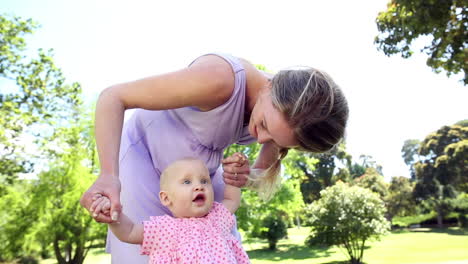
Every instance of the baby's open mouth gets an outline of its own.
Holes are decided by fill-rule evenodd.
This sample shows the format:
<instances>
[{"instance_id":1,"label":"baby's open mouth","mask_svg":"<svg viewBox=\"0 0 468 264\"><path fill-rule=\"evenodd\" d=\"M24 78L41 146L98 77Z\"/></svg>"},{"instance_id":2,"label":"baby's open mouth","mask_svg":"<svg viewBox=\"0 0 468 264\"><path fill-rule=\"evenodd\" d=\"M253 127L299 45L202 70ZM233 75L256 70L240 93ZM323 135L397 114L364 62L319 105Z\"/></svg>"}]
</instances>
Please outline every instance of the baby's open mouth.
<instances>
[{"instance_id":1,"label":"baby's open mouth","mask_svg":"<svg viewBox=\"0 0 468 264\"><path fill-rule=\"evenodd\" d=\"M193 200L193 202L204 202L205 200L205 195L201 193L197 195Z\"/></svg>"}]
</instances>

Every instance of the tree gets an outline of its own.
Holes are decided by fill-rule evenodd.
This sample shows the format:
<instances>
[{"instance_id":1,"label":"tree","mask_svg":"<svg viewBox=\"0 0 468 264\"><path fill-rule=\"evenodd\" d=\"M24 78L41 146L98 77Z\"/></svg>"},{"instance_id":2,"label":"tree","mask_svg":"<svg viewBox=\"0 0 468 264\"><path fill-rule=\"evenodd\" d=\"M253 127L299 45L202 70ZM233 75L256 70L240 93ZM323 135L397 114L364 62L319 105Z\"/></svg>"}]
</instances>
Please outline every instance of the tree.
<instances>
[{"instance_id":1,"label":"tree","mask_svg":"<svg viewBox=\"0 0 468 264\"><path fill-rule=\"evenodd\" d=\"M18 181L8 189L18 189L22 191L10 191L3 198L7 203L0 203L1 212L5 215L4 221L0 223L1 236L6 242L0 247L5 254L4 258L11 259L26 255L49 255L48 251L52 250L59 264L71 263L76 264L82 264L90 248L104 247L106 225L95 223L86 210L80 206L79 199L82 194L92 182L95 177L92 173L97 169L95 147L91 130L91 120L84 121L77 112L71 119L78 124L57 130L54 140L49 142L50 147L54 146L59 150L50 155L50 162L49 167L38 175L38 179L32 180L31 185L23 181Z\"/></svg>"},{"instance_id":2,"label":"tree","mask_svg":"<svg viewBox=\"0 0 468 264\"><path fill-rule=\"evenodd\" d=\"M263 219L262 223L263 229L260 234L260 238L267 239L269 244L269 249L271 250L275 250L278 240L285 237L287 234L287 228L285 223L281 216L277 214L272 214Z\"/></svg>"},{"instance_id":3,"label":"tree","mask_svg":"<svg viewBox=\"0 0 468 264\"><path fill-rule=\"evenodd\" d=\"M416 210L416 206L415 202L413 198L413 184L408 178L400 176L401 177L392 177L388 190L388 194L384 199L386 203L388 217L390 221L395 216L408 216L414 214Z\"/></svg>"},{"instance_id":4,"label":"tree","mask_svg":"<svg viewBox=\"0 0 468 264\"><path fill-rule=\"evenodd\" d=\"M422 157L422 161L415 163L417 182L414 191L415 197L420 200L425 200L432 204L438 215L438 225L443 226L442 218L451 211L453 198L456 198L456 191L465 191L466 183L468 179L468 145L468 127L454 125L452 126L444 126L435 132L428 135L421 144L419 152Z\"/></svg>"},{"instance_id":5,"label":"tree","mask_svg":"<svg viewBox=\"0 0 468 264\"><path fill-rule=\"evenodd\" d=\"M416 139L408 139L407 141L406 139L401 150L402 156L406 165L410 167L410 171L411 179L415 181L415 174L414 163L418 161L419 161L419 157L418 152L420 144L420 141Z\"/></svg>"},{"instance_id":6,"label":"tree","mask_svg":"<svg viewBox=\"0 0 468 264\"><path fill-rule=\"evenodd\" d=\"M315 154L310 153L304 154L304 158L295 160L293 166L298 167L301 171L303 175L301 183L301 191L303 195L305 203L310 203L320 198L320 191L336 183L337 180L346 180L350 179L349 172L343 169L350 164L352 158L350 154L346 153L344 141L335 150L327 153ZM339 166L341 162L342 167Z\"/></svg>"},{"instance_id":7,"label":"tree","mask_svg":"<svg viewBox=\"0 0 468 264\"><path fill-rule=\"evenodd\" d=\"M306 178L301 184L301 191L303 195L305 203L310 203L320 198L320 191L334 184L332 181L334 171L336 166L335 163L335 156L327 153L328 154L316 154L315 156L318 161L311 170L307 163L297 161L297 166L303 171Z\"/></svg>"},{"instance_id":8,"label":"tree","mask_svg":"<svg viewBox=\"0 0 468 264\"><path fill-rule=\"evenodd\" d=\"M300 215L304 207L302 196L299 190L299 183L297 179L284 179L277 193L267 202L266 202L259 198L256 192L248 190L243 190L241 205L236 214L239 228L245 231L249 237L256 237L263 238L262 234L261 234L264 229L263 223L265 218L272 215L280 215L285 222L289 225L291 225L295 222L299 224Z\"/></svg>"},{"instance_id":9,"label":"tree","mask_svg":"<svg viewBox=\"0 0 468 264\"><path fill-rule=\"evenodd\" d=\"M355 179L354 178L353 184L370 190L373 192L378 194L381 199L384 199L388 192L388 188L387 184L384 180L384 177L374 168L367 168L365 174Z\"/></svg>"},{"instance_id":10,"label":"tree","mask_svg":"<svg viewBox=\"0 0 468 264\"><path fill-rule=\"evenodd\" d=\"M464 119L466 120L462 120L455 123L454 125L458 125L464 127L468 127L468 119Z\"/></svg>"},{"instance_id":11,"label":"tree","mask_svg":"<svg viewBox=\"0 0 468 264\"><path fill-rule=\"evenodd\" d=\"M312 230L311 234L306 242L310 246L319 243L329 245L335 245L344 247L350 259L350 262L354 264L362 263L362 260L365 246L365 242L372 238L378 238L388 232L390 224L384 217L385 209L384 204L377 194L373 193L369 190L356 186L350 187L340 182L326 189L321 192L321 198L310 206L308 210L308 215L310 215Z\"/></svg>"},{"instance_id":12,"label":"tree","mask_svg":"<svg viewBox=\"0 0 468 264\"><path fill-rule=\"evenodd\" d=\"M40 138L49 137L53 132L53 126L64 122L68 122L69 110L73 105L78 105L82 102L78 95L82 92L79 84L75 83L70 85L65 84L65 79L54 63L52 57L52 51L45 52L39 49L36 59L25 55L26 44L24 36L33 32L37 25L30 20L24 20L17 17L11 18L0 15L0 76L0 80L10 89L2 89L0 96L0 155L0 183L12 184L19 174L34 171L34 161L38 159L40 154L25 151L25 145L30 143L26 141L28 135L34 137L37 142Z\"/></svg>"},{"instance_id":13,"label":"tree","mask_svg":"<svg viewBox=\"0 0 468 264\"><path fill-rule=\"evenodd\" d=\"M0 246L2 250L2 258L11 259L39 252L45 256L52 248L59 263L82 263L89 248L98 243L103 246L105 226L94 223L87 213L78 203L80 195L91 183L96 167L95 145L90 136L91 123L83 120L81 89L79 83L67 84L59 68L54 64L51 50L47 52L39 50L36 57L27 55L24 36L33 32L37 25L30 20L0 16L0 77L8 89L2 89L0 96L0 160L0 187L2 218L0 222L1 238L5 243ZM18 180L18 174L23 172L33 172L38 178L32 181ZM34 163L42 164L42 171L35 170Z\"/></svg>"},{"instance_id":14,"label":"tree","mask_svg":"<svg viewBox=\"0 0 468 264\"><path fill-rule=\"evenodd\" d=\"M468 67L466 62L468 50L466 44L466 38L468 15L466 11L466 1L454 0L435 0L431 1L423 0L391 0L388 5L386 11L379 13L376 21L379 32L375 39L378 49L383 51L387 55L401 53L403 58L409 58L412 54L412 42L422 36L432 36L432 41L421 50L429 56L427 60L427 65L432 68L435 72L446 71L448 75L455 74L463 71L465 75L463 80L465 85L468 83L468 79L467 75Z\"/></svg>"},{"instance_id":15,"label":"tree","mask_svg":"<svg viewBox=\"0 0 468 264\"><path fill-rule=\"evenodd\" d=\"M35 255L39 255L41 250L37 244L30 243L29 250L24 250L24 246L27 242L24 230L30 227L30 223L33 223L37 221L37 213L28 206L31 200L33 185L27 181L19 181L14 184L4 186L4 192L2 197L0 200L0 239L5 242L0 244L0 262L9 261L21 257Z\"/></svg>"},{"instance_id":16,"label":"tree","mask_svg":"<svg viewBox=\"0 0 468 264\"><path fill-rule=\"evenodd\" d=\"M383 170L382 166L375 161L372 156L363 154L362 153L359 157L359 161L357 162L353 162L349 161L347 165L351 178L354 179L360 177L365 174L367 169L372 168L380 174L383 175L382 168Z\"/></svg>"}]
</instances>

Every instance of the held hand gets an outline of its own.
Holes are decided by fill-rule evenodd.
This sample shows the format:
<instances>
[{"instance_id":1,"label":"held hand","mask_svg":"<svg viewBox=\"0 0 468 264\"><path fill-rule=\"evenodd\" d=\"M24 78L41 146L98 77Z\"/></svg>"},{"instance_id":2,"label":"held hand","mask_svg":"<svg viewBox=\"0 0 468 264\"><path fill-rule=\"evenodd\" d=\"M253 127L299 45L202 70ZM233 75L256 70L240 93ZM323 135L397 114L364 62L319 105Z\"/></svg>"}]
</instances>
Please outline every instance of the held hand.
<instances>
[{"instance_id":1,"label":"held hand","mask_svg":"<svg viewBox=\"0 0 468 264\"><path fill-rule=\"evenodd\" d=\"M234 154L222 160L223 168L224 172L223 175L225 183L228 184L239 187L244 187L247 182L250 171L249 161L245 155L241 153L234 153Z\"/></svg>"},{"instance_id":2,"label":"held hand","mask_svg":"<svg viewBox=\"0 0 468 264\"><path fill-rule=\"evenodd\" d=\"M110 210L111 206L109 198L100 194L96 194L93 198L93 202L89 210L93 217L96 217L101 213L107 216L110 216Z\"/></svg>"},{"instance_id":3,"label":"held hand","mask_svg":"<svg viewBox=\"0 0 468 264\"><path fill-rule=\"evenodd\" d=\"M103 176L101 175L95 182L83 195L80 200L80 204L90 212L90 213L97 222L110 223L115 222L120 214L122 207L120 201L120 193L121 187L119 179L116 177ZM109 198L111 206L110 213L105 213L101 210L95 212L92 207L93 203L99 196L104 196ZM97 205L95 203L95 208Z\"/></svg>"}]
</instances>

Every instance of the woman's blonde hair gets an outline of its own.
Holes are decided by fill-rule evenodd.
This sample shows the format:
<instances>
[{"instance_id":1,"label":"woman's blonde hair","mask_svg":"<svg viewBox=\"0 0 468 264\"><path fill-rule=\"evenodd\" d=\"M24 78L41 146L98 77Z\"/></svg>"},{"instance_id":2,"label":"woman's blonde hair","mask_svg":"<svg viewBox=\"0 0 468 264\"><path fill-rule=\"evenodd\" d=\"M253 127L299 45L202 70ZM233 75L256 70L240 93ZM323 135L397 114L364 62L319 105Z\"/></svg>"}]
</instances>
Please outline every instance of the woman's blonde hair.
<instances>
[{"instance_id":1,"label":"woman's blonde hair","mask_svg":"<svg viewBox=\"0 0 468 264\"><path fill-rule=\"evenodd\" d=\"M318 153L326 152L336 147L344 136L349 113L347 101L342 91L329 75L323 72L313 68L302 68L304 69L286 70L281 71L274 76L272 80L271 96L273 105L282 113L285 115L286 119L294 130L296 138L299 143L298 149L304 151ZM259 195L265 199L271 198L278 186L280 180L281 160L287 155L288 149L282 149L279 154L279 159L260 175L251 181L250 185L259 191Z\"/></svg>"}]
</instances>

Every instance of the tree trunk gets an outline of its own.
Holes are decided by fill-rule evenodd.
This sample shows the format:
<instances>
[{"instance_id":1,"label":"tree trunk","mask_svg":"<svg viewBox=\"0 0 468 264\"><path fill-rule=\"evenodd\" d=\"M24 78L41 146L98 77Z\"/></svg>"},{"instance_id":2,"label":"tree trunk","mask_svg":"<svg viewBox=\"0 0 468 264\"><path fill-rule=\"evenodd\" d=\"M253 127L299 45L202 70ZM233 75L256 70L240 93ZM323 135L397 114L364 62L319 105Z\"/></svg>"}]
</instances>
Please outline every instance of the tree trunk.
<instances>
[{"instance_id":1,"label":"tree trunk","mask_svg":"<svg viewBox=\"0 0 468 264\"><path fill-rule=\"evenodd\" d=\"M61 254L61 253L59 245L59 241L57 237L54 240L53 245L55 256L58 262L58 264L67 264L66 260L65 259Z\"/></svg>"},{"instance_id":2,"label":"tree trunk","mask_svg":"<svg viewBox=\"0 0 468 264\"><path fill-rule=\"evenodd\" d=\"M437 208L437 224L439 228L442 228L443 226L443 216L440 208Z\"/></svg>"},{"instance_id":3,"label":"tree trunk","mask_svg":"<svg viewBox=\"0 0 468 264\"><path fill-rule=\"evenodd\" d=\"M350 259L350 263L353 264L362 264L361 260L353 257L353 258Z\"/></svg>"},{"instance_id":4,"label":"tree trunk","mask_svg":"<svg viewBox=\"0 0 468 264\"><path fill-rule=\"evenodd\" d=\"M297 227L300 228L301 226L300 219L298 214L296 214Z\"/></svg>"},{"instance_id":5,"label":"tree trunk","mask_svg":"<svg viewBox=\"0 0 468 264\"><path fill-rule=\"evenodd\" d=\"M269 242L269 249L271 250L275 250L276 248L276 242L270 241Z\"/></svg>"},{"instance_id":6,"label":"tree trunk","mask_svg":"<svg viewBox=\"0 0 468 264\"><path fill-rule=\"evenodd\" d=\"M76 247L74 256L71 263L76 264L82 264L84 261L85 257L84 252L85 254L84 249L82 245L76 245L78 246ZM78 241L76 241L77 244L80 242Z\"/></svg>"}]
</instances>

